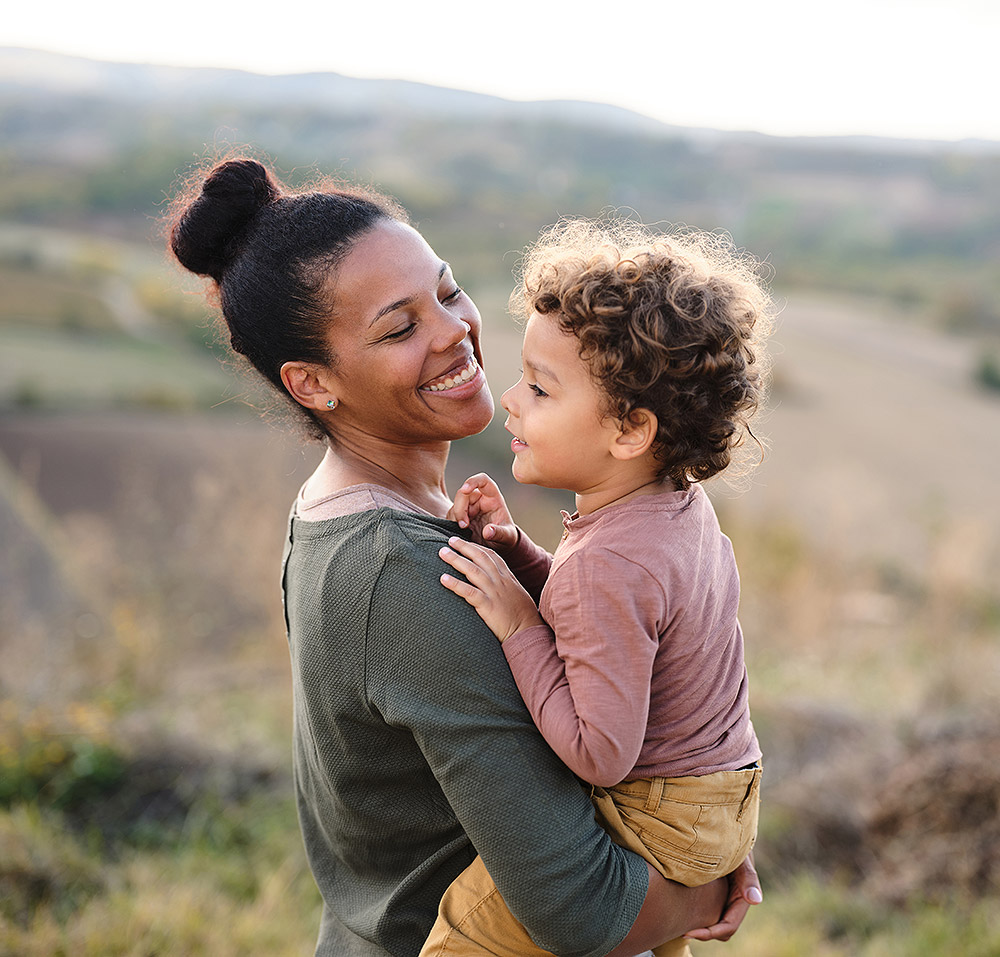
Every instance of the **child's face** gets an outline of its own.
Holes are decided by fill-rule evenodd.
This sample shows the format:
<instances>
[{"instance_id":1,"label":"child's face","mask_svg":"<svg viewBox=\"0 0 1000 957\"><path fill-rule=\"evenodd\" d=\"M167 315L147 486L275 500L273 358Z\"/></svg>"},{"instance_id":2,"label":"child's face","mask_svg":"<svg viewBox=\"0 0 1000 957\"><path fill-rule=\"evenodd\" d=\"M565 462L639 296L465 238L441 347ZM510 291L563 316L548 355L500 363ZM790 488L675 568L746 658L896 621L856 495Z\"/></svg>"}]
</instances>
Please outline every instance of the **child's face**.
<instances>
[{"instance_id":1,"label":"child's face","mask_svg":"<svg viewBox=\"0 0 1000 957\"><path fill-rule=\"evenodd\" d=\"M621 432L614 417L602 415L603 394L579 353L579 339L559 329L557 319L535 313L528 320L523 341L521 378L500 399L509 416L504 426L516 437L510 445L515 456L511 472L519 482L569 490L579 495L600 491L615 482L621 465L610 452Z\"/></svg>"}]
</instances>

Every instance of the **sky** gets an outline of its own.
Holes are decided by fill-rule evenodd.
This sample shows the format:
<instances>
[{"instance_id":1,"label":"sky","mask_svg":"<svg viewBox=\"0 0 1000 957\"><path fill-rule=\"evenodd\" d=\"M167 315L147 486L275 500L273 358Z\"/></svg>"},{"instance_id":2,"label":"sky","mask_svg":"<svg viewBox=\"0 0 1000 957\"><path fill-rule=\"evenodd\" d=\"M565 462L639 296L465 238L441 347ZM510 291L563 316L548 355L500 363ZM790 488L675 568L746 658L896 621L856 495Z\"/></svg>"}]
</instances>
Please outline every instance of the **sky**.
<instances>
[{"instance_id":1,"label":"sky","mask_svg":"<svg viewBox=\"0 0 1000 957\"><path fill-rule=\"evenodd\" d=\"M674 125L755 131L777 135L867 135L946 140L976 138L1000 141L999 76L994 64L1000 32L999 0L734 0L655 0L641 4L591 0L510 0L489 4L468 0L366 0L362 2L299 0L292 4L180 0L162 5L137 4L134 0L48 0L44 3L14 0L0 20L0 46L28 47L114 61L235 68L261 73L334 72L357 77L401 78L521 100L574 99L616 104Z\"/></svg>"}]
</instances>

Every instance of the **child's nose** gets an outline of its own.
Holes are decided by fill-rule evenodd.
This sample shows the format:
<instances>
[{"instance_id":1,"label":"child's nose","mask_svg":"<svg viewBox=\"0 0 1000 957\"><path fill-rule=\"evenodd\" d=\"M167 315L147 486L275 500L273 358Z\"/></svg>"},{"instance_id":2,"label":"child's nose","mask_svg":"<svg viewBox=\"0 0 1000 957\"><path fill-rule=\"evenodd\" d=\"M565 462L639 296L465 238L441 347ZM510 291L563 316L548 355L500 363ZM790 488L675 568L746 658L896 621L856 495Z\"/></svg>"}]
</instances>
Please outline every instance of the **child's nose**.
<instances>
[{"instance_id":1,"label":"child's nose","mask_svg":"<svg viewBox=\"0 0 1000 957\"><path fill-rule=\"evenodd\" d=\"M512 398L513 398L514 387L511 387L502 394L500 401L502 408L510 414L514 414Z\"/></svg>"}]
</instances>

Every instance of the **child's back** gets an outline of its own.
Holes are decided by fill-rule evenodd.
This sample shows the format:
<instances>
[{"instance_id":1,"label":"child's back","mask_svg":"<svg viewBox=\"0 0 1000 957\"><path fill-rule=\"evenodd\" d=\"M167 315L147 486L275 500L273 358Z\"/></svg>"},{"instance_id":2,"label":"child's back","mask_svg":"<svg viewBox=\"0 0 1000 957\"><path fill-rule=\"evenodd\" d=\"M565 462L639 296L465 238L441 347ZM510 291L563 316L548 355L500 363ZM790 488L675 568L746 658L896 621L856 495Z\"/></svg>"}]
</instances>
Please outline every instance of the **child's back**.
<instances>
[{"instance_id":1,"label":"child's back","mask_svg":"<svg viewBox=\"0 0 1000 957\"><path fill-rule=\"evenodd\" d=\"M555 649L565 668L551 668L551 637L526 628L503 644L520 689L546 738L572 741L572 752L560 748L560 756L583 779L606 787L634 777L695 775L740 768L761 758L749 716L742 636L738 620L739 581L731 545L721 532L709 499L698 485L684 491L645 495L566 521L567 533L556 552L539 605L544 621L555 624Z\"/></svg>"}]
</instances>

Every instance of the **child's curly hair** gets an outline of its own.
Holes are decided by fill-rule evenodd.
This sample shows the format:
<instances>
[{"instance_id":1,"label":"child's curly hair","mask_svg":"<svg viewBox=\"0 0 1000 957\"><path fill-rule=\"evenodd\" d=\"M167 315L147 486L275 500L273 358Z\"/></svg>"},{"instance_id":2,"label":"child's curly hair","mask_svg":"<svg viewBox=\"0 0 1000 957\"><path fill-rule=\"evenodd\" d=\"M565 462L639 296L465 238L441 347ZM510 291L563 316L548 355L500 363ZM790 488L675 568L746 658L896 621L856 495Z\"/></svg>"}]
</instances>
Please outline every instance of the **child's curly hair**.
<instances>
[{"instance_id":1,"label":"child's curly hair","mask_svg":"<svg viewBox=\"0 0 1000 957\"><path fill-rule=\"evenodd\" d=\"M547 229L528 249L521 265L522 281L511 297L511 314L525 320L534 312L555 317L563 330L580 339L580 352L607 396L607 412L624 424L635 409L645 408L657 415L658 431L653 447L661 478L668 478L682 490L729 467L733 451L749 436L761 446L749 423L765 397L769 363L763 345L773 323L774 308L759 261L740 251L723 235L693 231L659 234L636 222L610 218L599 220L565 220Z\"/></svg>"}]
</instances>

